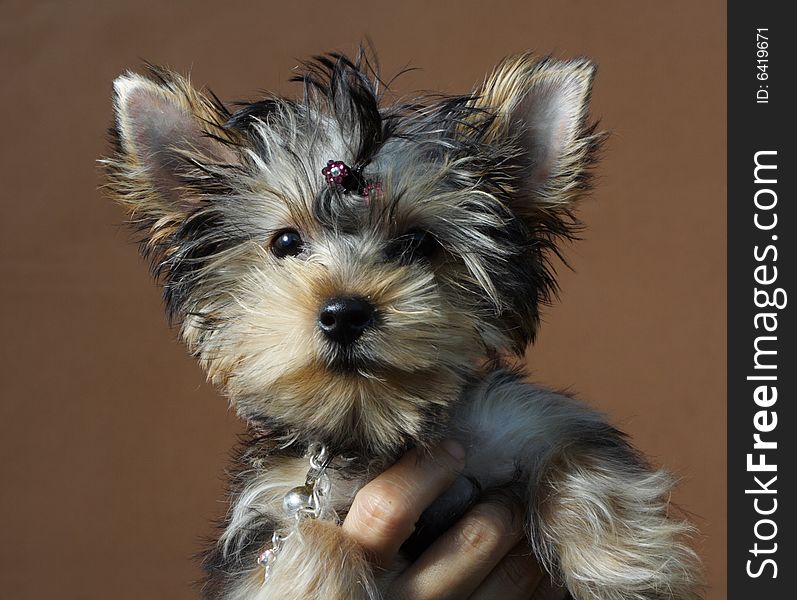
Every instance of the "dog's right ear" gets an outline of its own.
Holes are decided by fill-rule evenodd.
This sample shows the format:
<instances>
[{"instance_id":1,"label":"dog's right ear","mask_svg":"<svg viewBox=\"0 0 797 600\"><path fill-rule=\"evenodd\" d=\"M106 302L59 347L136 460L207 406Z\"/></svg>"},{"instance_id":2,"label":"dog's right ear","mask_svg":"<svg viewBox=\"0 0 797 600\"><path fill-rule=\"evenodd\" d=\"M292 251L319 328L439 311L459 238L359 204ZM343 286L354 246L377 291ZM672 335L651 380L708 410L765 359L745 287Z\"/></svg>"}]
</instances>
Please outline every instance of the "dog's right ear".
<instances>
[{"instance_id":1,"label":"dog's right ear","mask_svg":"<svg viewBox=\"0 0 797 600\"><path fill-rule=\"evenodd\" d=\"M150 67L149 77L127 72L114 81L114 99L115 121L112 134L116 143L116 154L103 162L108 174L108 187L115 198L128 209L131 222L143 230L148 248L157 245L202 204L204 195L200 182L207 182L209 169L237 163L236 141L223 125L231 115L217 100L194 89L186 78L165 69Z\"/></svg>"},{"instance_id":2,"label":"dog's right ear","mask_svg":"<svg viewBox=\"0 0 797 600\"><path fill-rule=\"evenodd\" d=\"M509 57L501 62L476 93L475 106L495 114L495 119L486 132L485 141L491 144L512 138L519 152L516 158L520 176L514 183L518 191L516 201L518 212L537 218L539 214L571 210L575 202L586 190L595 156L605 138L605 134L595 132L595 127L589 121L589 100L596 67L587 59L559 60L550 57L538 58L529 53Z\"/></svg>"}]
</instances>

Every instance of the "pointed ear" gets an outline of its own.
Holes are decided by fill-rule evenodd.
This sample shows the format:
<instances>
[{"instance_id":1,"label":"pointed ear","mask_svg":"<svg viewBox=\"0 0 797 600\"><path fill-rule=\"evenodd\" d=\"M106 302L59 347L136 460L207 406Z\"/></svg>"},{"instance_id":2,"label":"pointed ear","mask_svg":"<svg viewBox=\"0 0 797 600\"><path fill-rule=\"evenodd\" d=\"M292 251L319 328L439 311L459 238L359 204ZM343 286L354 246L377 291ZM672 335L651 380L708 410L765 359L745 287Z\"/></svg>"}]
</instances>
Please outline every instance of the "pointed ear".
<instances>
[{"instance_id":1,"label":"pointed ear","mask_svg":"<svg viewBox=\"0 0 797 600\"><path fill-rule=\"evenodd\" d=\"M588 106L593 78L596 70L593 64L585 59L562 61L549 58L536 59L529 53L505 59L486 80L477 94L476 106L496 115L486 133L487 143L510 142L520 150L517 187L525 201L530 194L534 197L534 203L567 209L587 187L589 170L594 160L595 154L604 136L595 132L588 122Z\"/></svg>"},{"instance_id":2,"label":"pointed ear","mask_svg":"<svg viewBox=\"0 0 797 600\"><path fill-rule=\"evenodd\" d=\"M130 219L146 231L148 243L156 242L178 225L202 203L202 191L191 182L208 178L203 168L210 166L235 163L238 159L234 149L235 141L223 126L230 115L218 101L195 90L186 78L161 68L151 67L149 77L127 72L114 81L115 121L112 134L116 142L116 155L104 161L109 179L108 186L115 198L129 210Z\"/></svg>"}]
</instances>

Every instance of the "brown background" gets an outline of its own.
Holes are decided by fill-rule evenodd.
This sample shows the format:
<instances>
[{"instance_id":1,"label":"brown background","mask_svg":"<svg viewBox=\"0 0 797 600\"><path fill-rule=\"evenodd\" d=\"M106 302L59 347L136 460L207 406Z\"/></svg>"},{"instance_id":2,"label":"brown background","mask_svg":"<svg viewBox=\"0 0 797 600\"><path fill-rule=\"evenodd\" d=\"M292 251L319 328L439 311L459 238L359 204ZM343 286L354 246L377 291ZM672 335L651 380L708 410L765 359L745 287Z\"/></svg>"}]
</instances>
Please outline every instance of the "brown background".
<instances>
[{"instance_id":1,"label":"brown background","mask_svg":"<svg viewBox=\"0 0 797 600\"><path fill-rule=\"evenodd\" d=\"M0 27L2 216L0 220L0 328L2 332L0 430L0 596L17 599L195 598L198 570L191 558L223 509L222 482L227 453L240 426L166 326L158 294L121 223L122 213L95 190L100 180L94 160L104 152L112 79L123 69L140 67L142 58L186 71L228 100L254 96L261 88L293 93L287 81L298 59L329 49L351 50L366 34L374 39L387 75L408 64L423 68L398 80L398 92L429 88L466 93L500 57L527 48L593 57L600 65L593 111L614 134L599 173L598 190L580 213L588 227L585 240L567 250L576 272L562 272L562 302L548 311L539 344L527 355L538 381L573 389L612 416L654 460L666 465L683 479L674 499L693 514L702 531L700 550L707 564L712 600L725 596L725 2L701 2L484 2L167 2L129 2L3 2Z\"/></svg>"}]
</instances>

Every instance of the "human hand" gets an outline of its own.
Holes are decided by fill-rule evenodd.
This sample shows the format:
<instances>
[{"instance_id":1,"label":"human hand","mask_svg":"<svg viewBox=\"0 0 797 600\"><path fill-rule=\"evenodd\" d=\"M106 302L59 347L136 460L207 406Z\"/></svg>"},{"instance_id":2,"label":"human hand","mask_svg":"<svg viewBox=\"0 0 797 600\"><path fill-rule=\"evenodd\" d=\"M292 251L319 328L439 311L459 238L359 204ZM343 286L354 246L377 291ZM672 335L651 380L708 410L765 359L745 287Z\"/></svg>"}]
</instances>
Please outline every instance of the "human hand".
<instances>
[{"instance_id":1,"label":"human hand","mask_svg":"<svg viewBox=\"0 0 797 600\"><path fill-rule=\"evenodd\" d=\"M519 506L508 498L493 498L478 503L437 540L413 563L409 565L393 579L385 595L392 600L484 600L498 598L509 600L528 600L543 592L547 595L547 579L528 548L523 531L523 516ZM464 465L464 450L457 442L446 441L432 451L431 456L419 457L417 450L411 450L394 465L365 486L357 495L343 525L344 531L360 545L377 568L389 568L396 558L400 547L411 534L422 512L451 485Z\"/></svg>"}]
</instances>

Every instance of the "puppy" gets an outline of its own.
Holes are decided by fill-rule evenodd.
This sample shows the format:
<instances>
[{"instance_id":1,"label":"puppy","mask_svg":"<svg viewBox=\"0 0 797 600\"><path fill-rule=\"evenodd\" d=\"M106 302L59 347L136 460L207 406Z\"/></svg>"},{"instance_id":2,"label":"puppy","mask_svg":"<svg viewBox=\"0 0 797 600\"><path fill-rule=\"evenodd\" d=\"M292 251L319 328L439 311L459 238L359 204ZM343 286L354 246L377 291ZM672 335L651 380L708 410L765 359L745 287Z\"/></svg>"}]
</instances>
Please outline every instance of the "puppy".
<instances>
[{"instance_id":1,"label":"puppy","mask_svg":"<svg viewBox=\"0 0 797 600\"><path fill-rule=\"evenodd\" d=\"M588 104L595 68L587 59L558 60L523 54L505 59L470 96L427 95L406 101L392 99L364 52L352 59L333 53L303 64L301 99L271 97L230 110L209 92L195 90L185 77L155 66L144 76L126 72L115 81L115 153L105 160L110 195L127 209L163 289L167 310L186 344L250 428L235 463L230 509L218 540L205 556L207 599L379 599L389 575L376 572L338 525L359 489L413 446L423 452L444 438L456 438L468 446L467 464L458 481L422 518L424 527L404 550L417 551L461 515L478 494L498 488L510 489L524 504L529 546L544 567L579 600L690 599L701 597L697 559L685 541L692 528L669 514L670 476L648 466L618 430L581 402L524 382L522 372L508 367L501 358L521 353L536 335L540 308L556 292L550 257L558 255L557 243L574 235L574 204L588 189L590 171L603 137L588 120Z\"/></svg>"}]
</instances>

